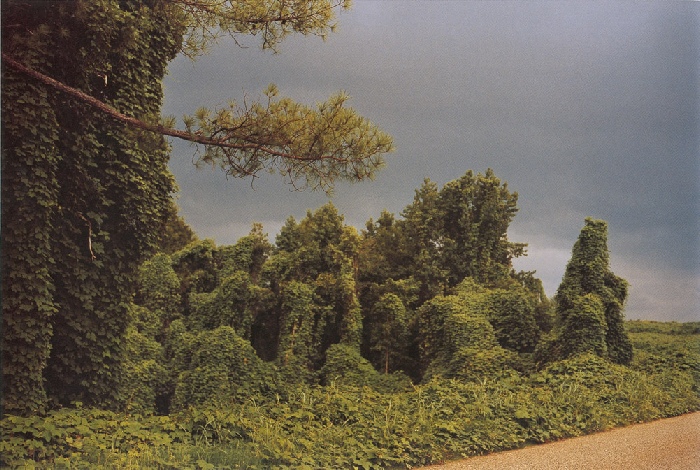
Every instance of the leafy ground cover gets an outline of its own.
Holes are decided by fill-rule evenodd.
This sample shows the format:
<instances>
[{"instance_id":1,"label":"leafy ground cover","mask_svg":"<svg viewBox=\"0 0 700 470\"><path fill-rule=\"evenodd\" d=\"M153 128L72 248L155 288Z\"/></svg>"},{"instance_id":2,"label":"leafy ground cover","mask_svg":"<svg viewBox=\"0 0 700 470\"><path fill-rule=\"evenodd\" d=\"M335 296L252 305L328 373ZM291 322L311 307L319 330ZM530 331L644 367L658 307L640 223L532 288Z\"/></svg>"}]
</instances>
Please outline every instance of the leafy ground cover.
<instances>
[{"instance_id":1,"label":"leafy ground cover","mask_svg":"<svg viewBox=\"0 0 700 470\"><path fill-rule=\"evenodd\" d=\"M367 384L332 382L325 386L278 387L269 393L238 400L191 407L168 416L140 416L79 407L56 410L44 416L25 417L7 416L0 422L2 467L39 468L174 468L182 469L233 468L261 469L266 468L406 468L451 459L526 446L680 414L700 409L700 324L681 324L633 321L626 324L636 353L631 366L616 365L590 353L550 364L547 368L527 375L516 373L492 381L468 382L437 377L425 384L414 386L404 383L391 392Z\"/></svg>"}]
</instances>

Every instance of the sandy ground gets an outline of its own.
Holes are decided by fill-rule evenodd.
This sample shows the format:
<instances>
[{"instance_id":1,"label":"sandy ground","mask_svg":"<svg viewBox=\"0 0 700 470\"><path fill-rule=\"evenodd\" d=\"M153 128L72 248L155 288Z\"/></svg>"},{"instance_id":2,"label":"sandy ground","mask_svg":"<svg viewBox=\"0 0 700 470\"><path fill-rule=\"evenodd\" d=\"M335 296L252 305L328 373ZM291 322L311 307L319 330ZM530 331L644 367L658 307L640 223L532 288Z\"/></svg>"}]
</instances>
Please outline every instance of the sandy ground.
<instances>
[{"instance_id":1,"label":"sandy ground","mask_svg":"<svg viewBox=\"0 0 700 470\"><path fill-rule=\"evenodd\" d=\"M600 433L522 449L466 459L445 464L424 467L424 470L508 469L537 470L555 469L590 470L700 470L700 412L622 428Z\"/></svg>"}]
</instances>

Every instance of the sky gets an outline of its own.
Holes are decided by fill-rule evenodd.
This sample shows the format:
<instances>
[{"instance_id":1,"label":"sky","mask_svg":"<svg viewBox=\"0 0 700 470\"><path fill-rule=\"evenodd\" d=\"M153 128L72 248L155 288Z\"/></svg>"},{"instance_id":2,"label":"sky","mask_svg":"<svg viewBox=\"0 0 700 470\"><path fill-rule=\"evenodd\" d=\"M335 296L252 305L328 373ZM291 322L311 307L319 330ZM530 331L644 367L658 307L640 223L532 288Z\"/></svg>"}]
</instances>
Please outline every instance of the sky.
<instances>
[{"instance_id":1,"label":"sky","mask_svg":"<svg viewBox=\"0 0 700 470\"><path fill-rule=\"evenodd\" d=\"M555 294L586 216L607 220L611 270L631 283L625 318L667 321L700 321L700 3L675 1L466 1L354 0L352 9L338 15L338 29L324 41L315 36L291 36L280 45L278 54L261 50L258 38L242 36L220 42L209 54L194 61L181 56L172 61L165 82L164 114L180 118L202 106L223 107L230 100L258 100L269 83L275 83L283 95L313 106L341 89L351 96L350 106L394 137L396 151L386 156L386 166L372 182L336 184L334 194L296 191L276 175L264 175L255 181L226 178L221 171L193 167L194 146L174 141L170 168L177 179L180 213L199 236L227 246L248 233L254 222L261 222L272 240L289 215L299 219L331 200L348 223L360 229L386 209L398 216L427 177L441 186L471 170L483 173L489 168L519 196L519 210L508 231L510 241L528 243L528 256L514 260L515 269L535 270L549 296Z\"/></svg>"}]
</instances>

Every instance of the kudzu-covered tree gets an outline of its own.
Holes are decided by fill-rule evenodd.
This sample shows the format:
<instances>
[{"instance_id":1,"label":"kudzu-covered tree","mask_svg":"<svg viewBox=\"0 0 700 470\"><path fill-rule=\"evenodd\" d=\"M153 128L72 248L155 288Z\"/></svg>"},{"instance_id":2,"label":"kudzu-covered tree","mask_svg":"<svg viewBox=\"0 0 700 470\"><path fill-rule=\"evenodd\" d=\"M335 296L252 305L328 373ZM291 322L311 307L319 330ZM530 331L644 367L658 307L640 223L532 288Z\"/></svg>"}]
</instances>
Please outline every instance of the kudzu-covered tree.
<instances>
[{"instance_id":1,"label":"kudzu-covered tree","mask_svg":"<svg viewBox=\"0 0 700 470\"><path fill-rule=\"evenodd\" d=\"M531 293L522 288L513 286L507 289L500 288L496 289L490 289L484 294L483 309L489 322L492 326L499 344L503 347L519 353L528 353L533 352L540 339L541 331L537 323L537 301Z\"/></svg>"},{"instance_id":2,"label":"kudzu-covered tree","mask_svg":"<svg viewBox=\"0 0 700 470\"><path fill-rule=\"evenodd\" d=\"M3 99L2 104L3 149L2 162L2 358L3 410L27 415L44 410L50 405L74 402L111 407L119 402L123 342L136 270L162 240L163 226L170 213L173 179L167 168L168 148L163 136L183 139L204 146L198 163L214 165L233 177L253 177L261 171L273 170L298 187L330 189L336 179L361 180L372 177L382 164L382 155L392 149L391 138L347 107L348 96L339 93L314 109L279 96L275 86L267 88L264 101L215 110L200 110L184 120L184 128L176 129L173 121L161 121L162 80L169 62L181 51L195 58L221 35L258 35L265 47L274 48L288 33L325 35L333 28L336 9L348 7L343 0L249 0L241 2L210 0L76 0L60 2L7 1L3 3L2 54Z\"/></svg>"},{"instance_id":3,"label":"kudzu-covered tree","mask_svg":"<svg viewBox=\"0 0 700 470\"><path fill-rule=\"evenodd\" d=\"M185 30L180 20L171 13L162 14L135 1L100 1L38 2L9 1L3 3L2 53L3 57L2 253L3 381L5 411L25 414L44 410L49 403L67 404L73 401L110 406L117 405L123 341L137 267L154 246L171 202L173 179L167 170L168 148L162 136L137 129L116 120L78 96L60 92L45 77L119 109L122 114L152 123L158 121L162 94L161 81L168 63L179 51Z\"/></svg>"},{"instance_id":4,"label":"kudzu-covered tree","mask_svg":"<svg viewBox=\"0 0 700 470\"><path fill-rule=\"evenodd\" d=\"M422 305L416 314L416 320L419 337L420 365L420 376L424 381L435 376L478 381L488 378L493 378L510 370L510 363L516 354L503 348L499 345L493 328L480 308L482 300L479 291L469 294L463 293L459 295L437 296Z\"/></svg>"},{"instance_id":5,"label":"kudzu-covered tree","mask_svg":"<svg viewBox=\"0 0 700 470\"><path fill-rule=\"evenodd\" d=\"M280 321L279 344L284 345L281 354L290 355L289 345L294 344L292 351L308 351L312 357L305 359L312 370L317 370L325 360L325 352L333 344L342 343L359 350L362 332L362 318L356 290L355 267L359 243L359 236L354 228L346 226L342 217L330 203L309 214L299 223L290 218L277 236L277 249L264 268L270 287L281 294L283 307ZM309 291L313 292L311 304L304 308L298 305L297 299L299 295L308 296ZM299 344L302 339L301 331L305 345Z\"/></svg>"},{"instance_id":6,"label":"kudzu-covered tree","mask_svg":"<svg viewBox=\"0 0 700 470\"><path fill-rule=\"evenodd\" d=\"M555 296L556 307L557 337L554 344L554 358L564 358L577 353L589 351L608 358L615 363L627 364L631 361L633 352L624 324L623 309L628 290L628 282L610 272L607 239L607 223L602 220L587 218L578 239L575 243L562 281Z\"/></svg>"},{"instance_id":7,"label":"kudzu-covered tree","mask_svg":"<svg viewBox=\"0 0 700 470\"><path fill-rule=\"evenodd\" d=\"M159 319L154 326L158 328L158 334L153 336L161 335L165 328L174 320L182 316L181 283L172 265L172 260L170 256L164 253L159 253L143 263L139 269L135 299L135 303L155 313Z\"/></svg>"},{"instance_id":8,"label":"kudzu-covered tree","mask_svg":"<svg viewBox=\"0 0 700 470\"><path fill-rule=\"evenodd\" d=\"M371 318L374 323L365 325L369 332L370 349L379 360L374 362L380 365L379 369L387 374L391 371L395 370L405 362L408 350L409 336L409 319L404 304L396 294L388 293L381 297L373 307Z\"/></svg>"},{"instance_id":9,"label":"kudzu-covered tree","mask_svg":"<svg viewBox=\"0 0 700 470\"><path fill-rule=\"evenodd\" d=\"M185 362L181 364L182 370L178 375L172 405L173 409L185 409L188 405L230 400L238 395L260 392L267 387L266 379L269 368L256 354L250 343L236 334L235 330L228 326L222 326L213 330L195 332L189 335Z\"/></svg>"},{"instance_id":10,"label":"kudzu-covered tree","mask_svg":"<svg viewBox=\"0 0 700 470\"><path fill-rule=\"evenodd\" d=\"M499 343L504 347L519 352L532 352L542 332L538 322L548 328L549 303L539 282L532 273L513 273L512 259L524 254L526 244L509 242L507 234L508 228L517 211L517 195L489 169L483 175L470 171L440 188L427 178L415 193L413 202L404 209L399 220L385 210L377 221L370 220L363 234L359 260L359 283L365 329L363 351L367 357L373 357L376 340L376 328L386 328L383 310L376 308L384 294L395 294L402 300L410 327L408 353L414 360L421 356L418 345L426 340L416 328L415 311L436 296L449 294L467 278L489 290L489 299L482 306L497 333ZM421 375L417 370L411 370L413 377Z\"/></svg>"},{"instance_id":11,"label":"kudzu-covered tree","mask_svg":"<svg viewBox=\"0 0 700 470\"><path fill-rule=\"evenodd\" d=\"M426 178L420 188L416 190L413 203L406 207L402 213L403 218L399 223L406 245L406 249L411 255L406 264L399 269L395 276L410 275L416 280L420 287L419 298L419 304L439 294L444 293L447 286L448 273L441 263L440 254L443 246L442 219L437 206L439 191L437 184Z\"/></svg>"},{"instance_id":12,"label":"kudzu-covered tree","mask_svg":"<svg viewBox=\"0 0 700 470\"><path fill-rule=\"evenodd\" d=\"M437 203L440 239L434 241L441 246L440 255L440 264L448 273L448 285L455 286L468 276L483 284L494 284L503 279L509 277L512 269L512 259L523 255L526 245L508 241L507 232L510 224L518 210L517 205L518 193L509 191L506 183L497 178L492 170L488 169L484 174L474 175L472 171L468 171L461 177L448 183L441 189Z\"/></svg>"},{"instance_id":13,"label":"kudzu-covered tree","mask_svg":"<svg viewBox=\"0 0 700 470\"><path fill-rule=\"evenodd\" d=\"M178 214L178 208L173 200L168 210L165 221L159 234L159 239L157 243L157 250L170 255L184 248L191 243L197 240L197 236L189 225L185 221L183 217Z\"/></svg>"}]
</instances>

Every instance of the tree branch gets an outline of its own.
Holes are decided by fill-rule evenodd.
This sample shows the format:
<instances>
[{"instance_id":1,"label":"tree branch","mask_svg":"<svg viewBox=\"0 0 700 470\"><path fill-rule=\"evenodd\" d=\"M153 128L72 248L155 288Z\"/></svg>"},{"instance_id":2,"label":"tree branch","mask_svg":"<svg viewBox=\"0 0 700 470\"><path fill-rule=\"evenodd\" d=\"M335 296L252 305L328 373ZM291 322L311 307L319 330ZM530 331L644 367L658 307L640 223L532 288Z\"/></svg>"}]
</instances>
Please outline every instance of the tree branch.
<instances>
[{"instance_id":1,"label":"tree branch","mask_svg":"<svg viewBox=\"0 0 700 470\"><path fill-rule=\"evenodd\" d=\"M73 97L99 110L114 119L132 127L180 139L198 144L242 151L260 151L272 156L298 161L316 161L331 160L342 162L346 160L335 155L309 156L299 155L280 151L253 141L242 143L232 143L225 138L221 139L212 138L201 134L184 131L157 124L153 124L124 114L105 103L75 88L69 86L22 64L3 52L2 55L3 63L13 69L31 77L41 82ZM246 140L238 136L238 140Z\"/></svg>"}]
</instances>

